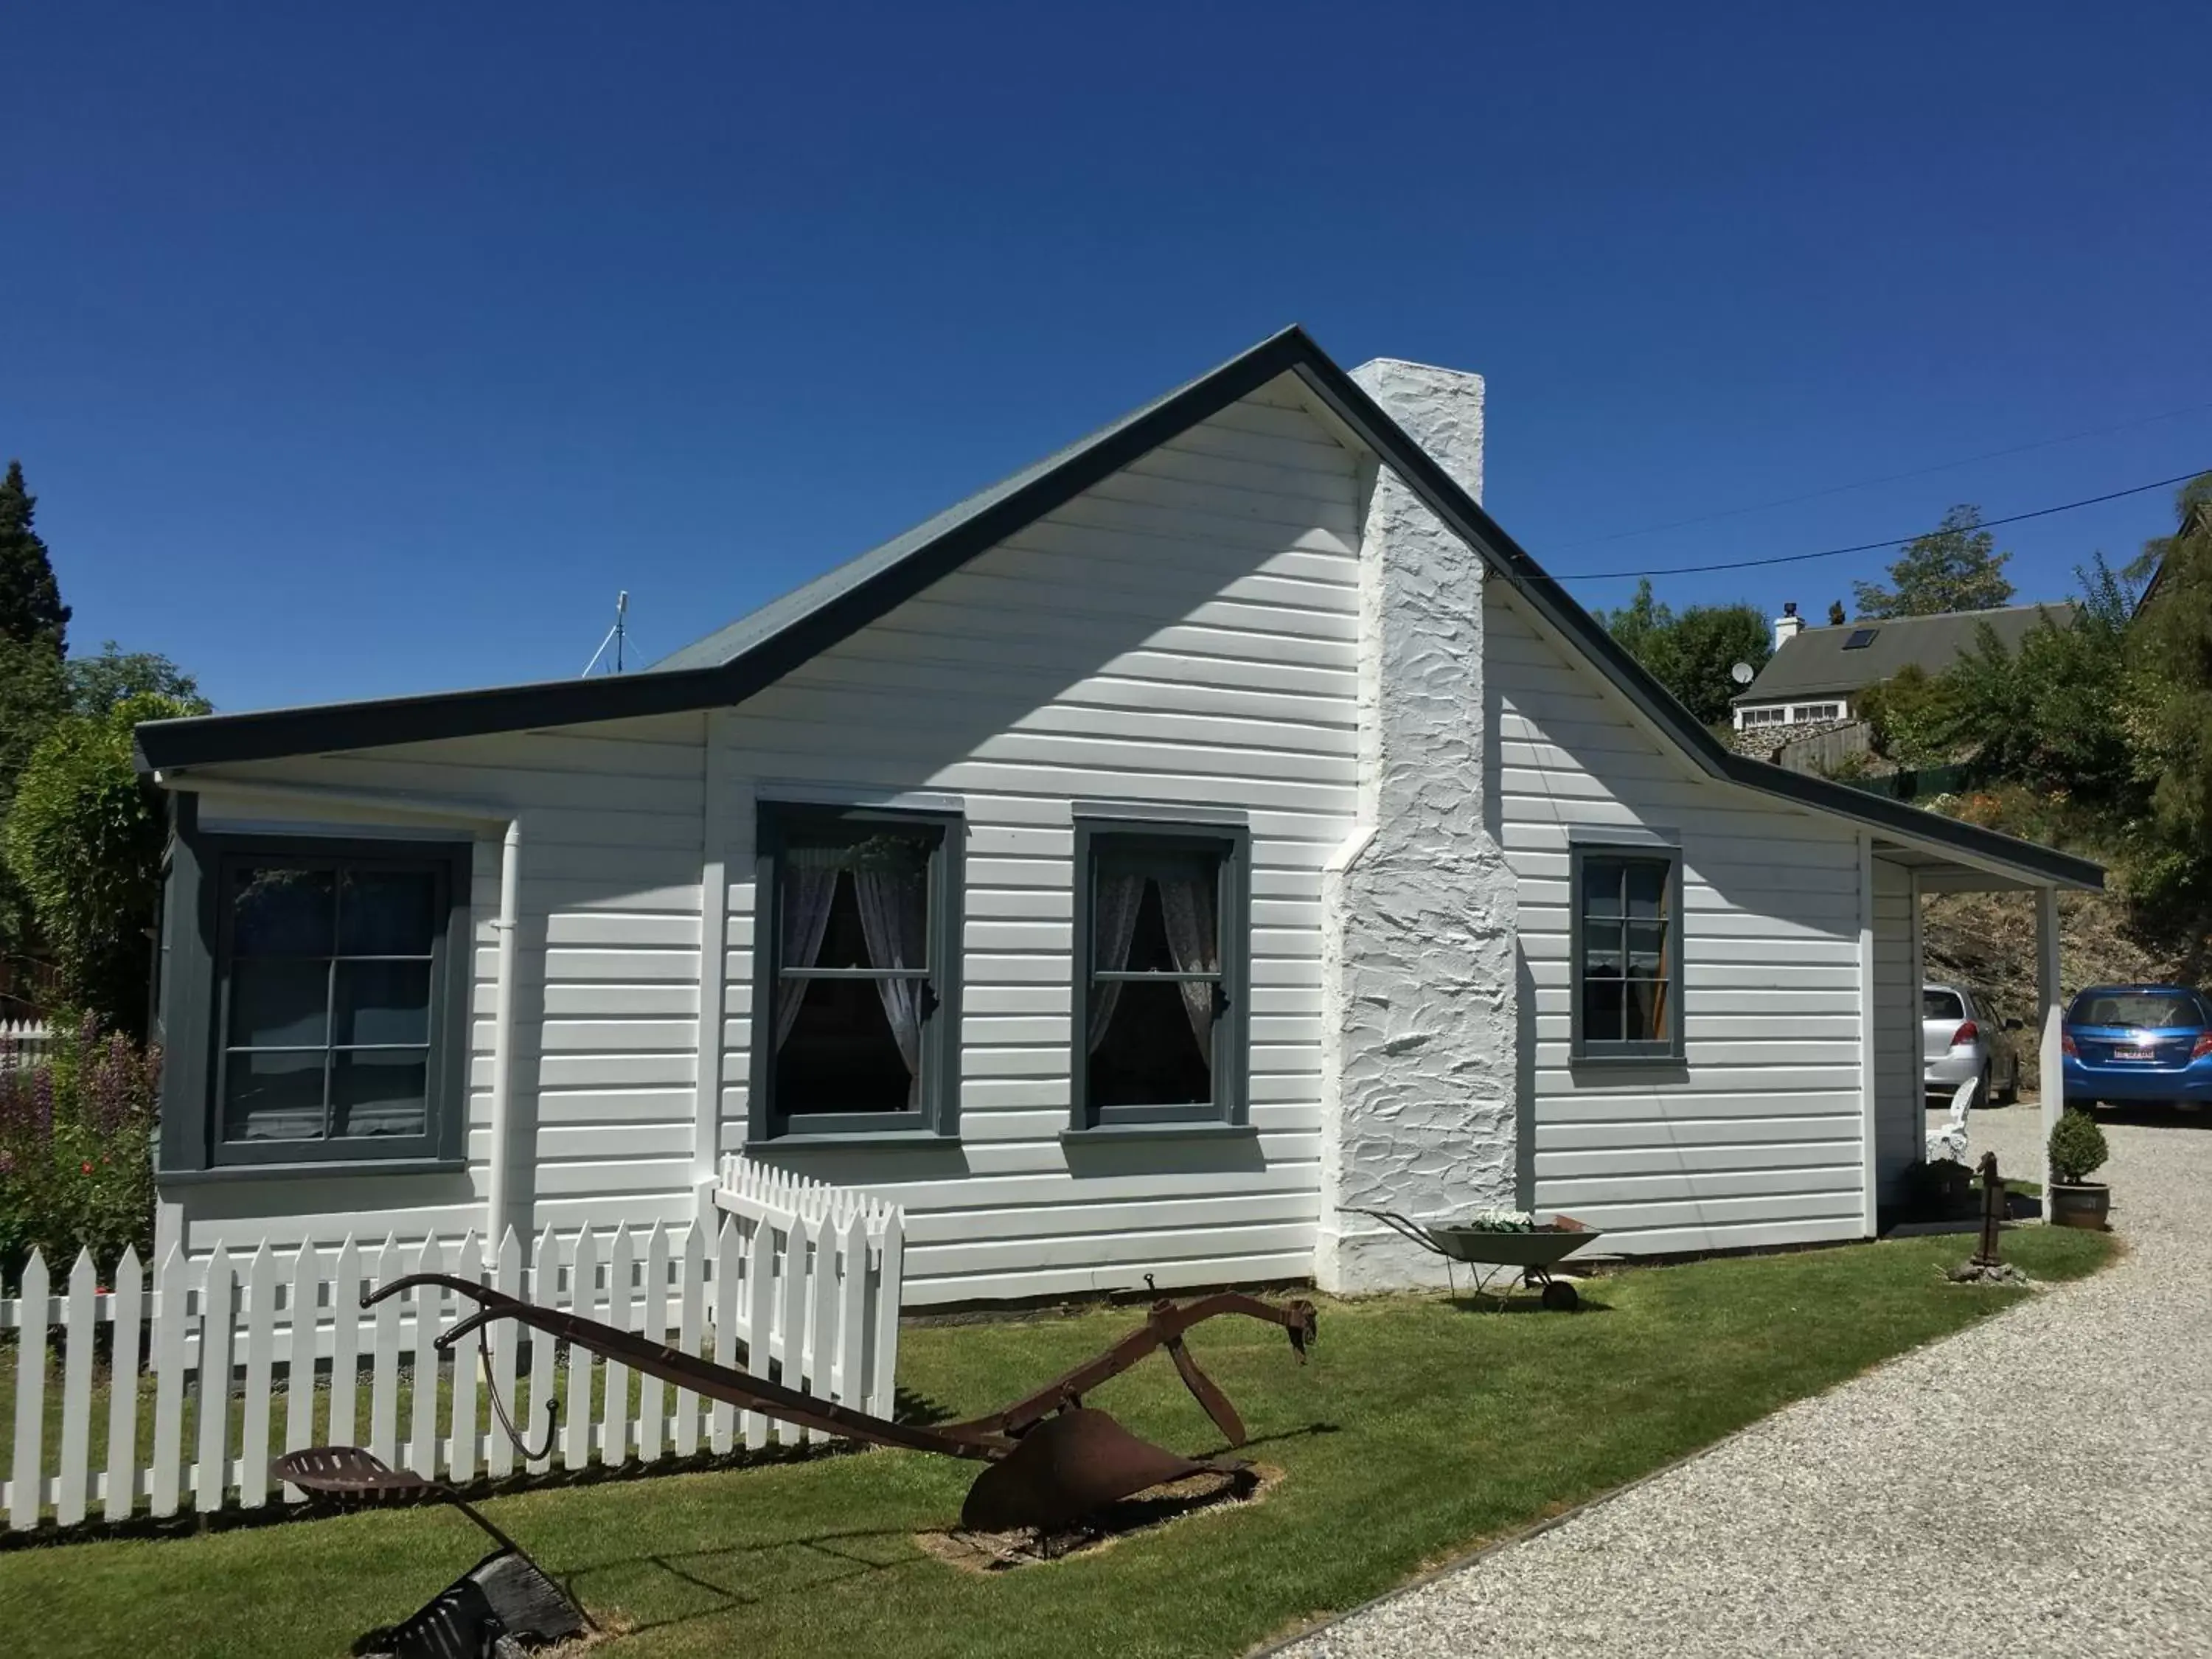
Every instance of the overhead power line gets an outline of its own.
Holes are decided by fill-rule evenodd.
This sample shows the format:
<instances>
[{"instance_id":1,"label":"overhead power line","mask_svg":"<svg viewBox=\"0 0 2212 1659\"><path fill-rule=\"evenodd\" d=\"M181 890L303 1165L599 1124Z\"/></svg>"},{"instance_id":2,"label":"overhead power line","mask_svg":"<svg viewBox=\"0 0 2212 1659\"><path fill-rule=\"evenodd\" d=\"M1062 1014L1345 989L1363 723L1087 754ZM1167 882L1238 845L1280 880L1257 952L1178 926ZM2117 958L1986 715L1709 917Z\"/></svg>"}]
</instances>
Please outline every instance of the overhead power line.
<instances>
[{"instance_id":1,"label":"overhead power line","mask_svg":"<svg viewBox=\"0 0 2212 1659\"><path fill-rule=\"evenodd\" d=\"M1610 571L1576 572L1553 577L1558 580L1587 580L1692 574L1774 566L1898 547L1930 532L1925 529L1903 536L1802 553L1730 562L1661 568L1640 568ZM1990 528L2026 521L2117 500L2188 482L2212 468L2198 468L2189 472L2106 494L2008 516L1979 520L1975 528Z\"/></svg>"},{"instance_id":2,"label":"overhead power line","mask_svg":"<svg viewBox=\"0 0 2212 1659\"><path fill-rule=\"evenodd\" d=\"M1811 501L1863 489L1917 478L1966 466L2100 436L2109 435L2211 409L2212 401L2151 414L2134 420L1996 449L1960 459L1737 507L1712 511L1659 524L1587 538L1558 550L1571 550Z\"/></svg>"}]
</instances>

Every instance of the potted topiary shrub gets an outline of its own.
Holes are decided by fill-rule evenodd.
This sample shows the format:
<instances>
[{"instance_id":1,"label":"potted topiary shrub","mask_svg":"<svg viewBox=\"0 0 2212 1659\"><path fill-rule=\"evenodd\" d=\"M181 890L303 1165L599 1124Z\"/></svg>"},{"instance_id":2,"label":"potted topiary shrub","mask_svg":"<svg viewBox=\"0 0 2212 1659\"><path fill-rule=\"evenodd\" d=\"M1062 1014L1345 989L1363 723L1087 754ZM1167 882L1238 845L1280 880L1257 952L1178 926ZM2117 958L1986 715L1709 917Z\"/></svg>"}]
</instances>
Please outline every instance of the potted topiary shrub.
<instances>
[{"instance_id":1,"label":"potted topiary shrub","mask_svg":"<svg viewBox=\"0 0 2212 1659\"><path fill-rule=\"evenodd\" d=\"M2048 1150L2052 1183L2049 1195L2049 1218L2056 1224L2095 1230L2106 1230L2109 1200L2109 1186L2087 1180L2108 1159L2108 1147L2101 1129L2089 1112L2076 1109L2067 1109L2050 1134Z\"/></svg>"}]
</instances>

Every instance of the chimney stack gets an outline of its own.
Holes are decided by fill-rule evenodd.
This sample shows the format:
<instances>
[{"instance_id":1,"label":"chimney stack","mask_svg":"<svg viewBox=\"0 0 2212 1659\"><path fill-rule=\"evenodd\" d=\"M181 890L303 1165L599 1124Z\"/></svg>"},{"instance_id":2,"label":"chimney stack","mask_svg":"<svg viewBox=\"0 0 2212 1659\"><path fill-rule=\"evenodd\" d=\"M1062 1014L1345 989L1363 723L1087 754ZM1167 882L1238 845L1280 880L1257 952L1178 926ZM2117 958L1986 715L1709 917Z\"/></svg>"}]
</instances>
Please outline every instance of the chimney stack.
<instances>
[{"instance_id":1,"label":"chimney stack","mask_svg":"<svg viewBox=\"0 0 2212 1659\"><path fill-rule=\"evenodd\" d=\"M1773 625L1773 643L1778 652L1787 641L1794 637L1803 629L1805 624L1797 614L1798 607L1796 602L1787 602L1783 608L1783 615L1776 619Z\"/></svg>"}]
</instances>

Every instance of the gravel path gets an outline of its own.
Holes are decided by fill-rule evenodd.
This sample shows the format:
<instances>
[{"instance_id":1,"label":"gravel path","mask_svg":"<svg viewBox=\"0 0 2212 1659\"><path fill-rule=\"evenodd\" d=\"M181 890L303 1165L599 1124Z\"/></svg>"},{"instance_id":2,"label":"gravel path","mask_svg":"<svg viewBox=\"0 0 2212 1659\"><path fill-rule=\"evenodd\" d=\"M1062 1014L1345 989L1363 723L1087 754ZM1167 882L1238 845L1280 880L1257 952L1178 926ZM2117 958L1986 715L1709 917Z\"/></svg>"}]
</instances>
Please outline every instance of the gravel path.
<instances>
[{"instance_id":1,"label":"gravel path","mask_svg":"<svg viewBox=\"0 0 2212 1659\"><path fill-rule=\"evenodd\" d=\"M1988 1655L2212 1655L2212 1114L2197 1120L2108 1125L2115 1225L2131 1254L2102 1275L2042 1293L2002 1316L1772 1416L1700 1457L1544 1533L1370 1607L1282 1650L1303 1659L1522 1653L1549 1656ZM1976 1115L1973 1156L1994 1146L2005 1169L2035 1167L2036 1108ZM2079 1471L2069 1491L2053 1490L2045 1475L2062 1457Z\"/></svg>"}]
</instances>

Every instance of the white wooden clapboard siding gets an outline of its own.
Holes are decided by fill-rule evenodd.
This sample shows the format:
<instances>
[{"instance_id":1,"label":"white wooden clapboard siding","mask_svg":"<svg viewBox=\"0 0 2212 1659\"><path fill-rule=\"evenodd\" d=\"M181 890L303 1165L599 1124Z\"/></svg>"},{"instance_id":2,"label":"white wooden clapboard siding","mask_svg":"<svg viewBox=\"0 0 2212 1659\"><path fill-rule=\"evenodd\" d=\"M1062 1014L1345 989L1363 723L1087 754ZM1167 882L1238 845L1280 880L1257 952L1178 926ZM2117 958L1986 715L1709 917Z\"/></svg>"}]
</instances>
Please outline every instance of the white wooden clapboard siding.
<instances>
[{"instance_id":1,"label":"white wooden clapboard siding","mask_svg":"<svg viewBox=\"0 0 2212 1659\"><path fill-rule=\"evenodd\" d=\"M956 793L967 815L960 1153L949 1162L901 1151L794 1150L779 1161L881 1194L906 1210L908 1303L1110 1288L1309 1274L1319 1187L1321 864L1350 830L1356 783L1357 482L1353 459L1282 387L1267 389L1155 452L803 666L727 719L731 896L725 1062L725 1145L743 1136L751 1012L752 836L757 798L793 787ZM1069 1107L1073 871L1069 802L1087 798L1243 809L1251 823L1254 902L1251 1095L1258 1155L1179 1142L1096 1150L1073 1166L1059 1139Z\"/></svg>"},{"instance_id":2,"label":"white wooden clapboard siding","mask_svg":"<svg viewBox=\"0 0 2212 1659\"><path fill-rule=\"evenodd\" d=\"M1609 1242L1629 1252L1725 1248L1856 1236L1862 1229L1863 1172L1856 953L1860 911L1856 838L1848 828L1696 775L1607 690L1596 675L1492 586L1486 603L1485 674L1497 725L1494 822L1517 880L1520 943L1533 1002L1534 1199L1538 1208L1565 1211L1610 1231ZM1677 831L1684 850L1684 1011L1687 1067L1650 1073L1577 1073L1570 1063L1570 830L1580 824Z\"/></svg>"},{"instance_id":3,"label":"white wooden clapboard siding","mask_svg":"<svg viewBox=\"0 0 2212 1659\"><path fill-rule=\"evenodd\" d=\"M1310 1274L1318 1192L1321 865L1349 832L1355 803L1358 495L1356 465L1282 380L1173 440L719 719L726 866L722 1146L742 1145L750 1032L756 801L781 789L916 791L960 796L967 818L960 1146L945 1156L819 1150L768 1155L811 1176L876 1191L907 1210L908 1303L1207 1281ZM490 802L526 814L516 1072L518 1130L536 1152L517 1169L516 1196L532 1231L688 1219L691 1215L707 720L690 715L392 747L234 768L240 777ZM1088 798L1244 810L1252 832L1251 1113L1257 1144L1166 1142L1067 1154L1073 899L1071 801ZM454 1236L483 1223L499 848L489 833L477 846L470 1169L465 1177L293 1178L180 1189L190 1249L330 1235ZM405 829L404 817L208 795L209 827L297 821Z\"/></svg>"},{"instance_id":4,"label":"white wooden clapboard siding","mask_svg":"<svg viewBox=\"0 0 2212 1659\"><path fill-rule=\"evenodd\" d=\"M329 789L468 799L522 813L526 823L516 1057L518 1125L526 1136L534 1121L535 1157L519 1160L517 1197L537 1200L525 1218L534 1230L690 1221L696 1209L692 1182L703 753L698 717L684 715L300 757L231 769L236 775ZM455 1176L305 1176L174 1188L166 1196L182 1206L185 1248L198 1254L220 1243L249 1251L265 1237L279 1250L349 1231L413 1245L433 1233L450 1237L483 1229L500 851L496 830L478 831L473 862L471 1032L469 1172ZM292 803L213 787L202 798L202 825L211 830L308 827L451 836L401 816Z\"/></svg>"},{"instance_id":5,"label":"white wooden clapboard siding","mask_svg":"<svg viewBox=\"0 0 2212 1659\"><path fill-rule=\"evenodd\" d=\"M1906 1170L1923 1157L1925 1142L1923 1066L1921 1056L1920 969L1915 956L1914 908L1916 901L1912 874L1905 866L1878 858L1874 861L1875 1024L1876 1089L1875 1162L1877 1198L1885 1205L1900 1200Z\"/></svg>"}]
</instances>

